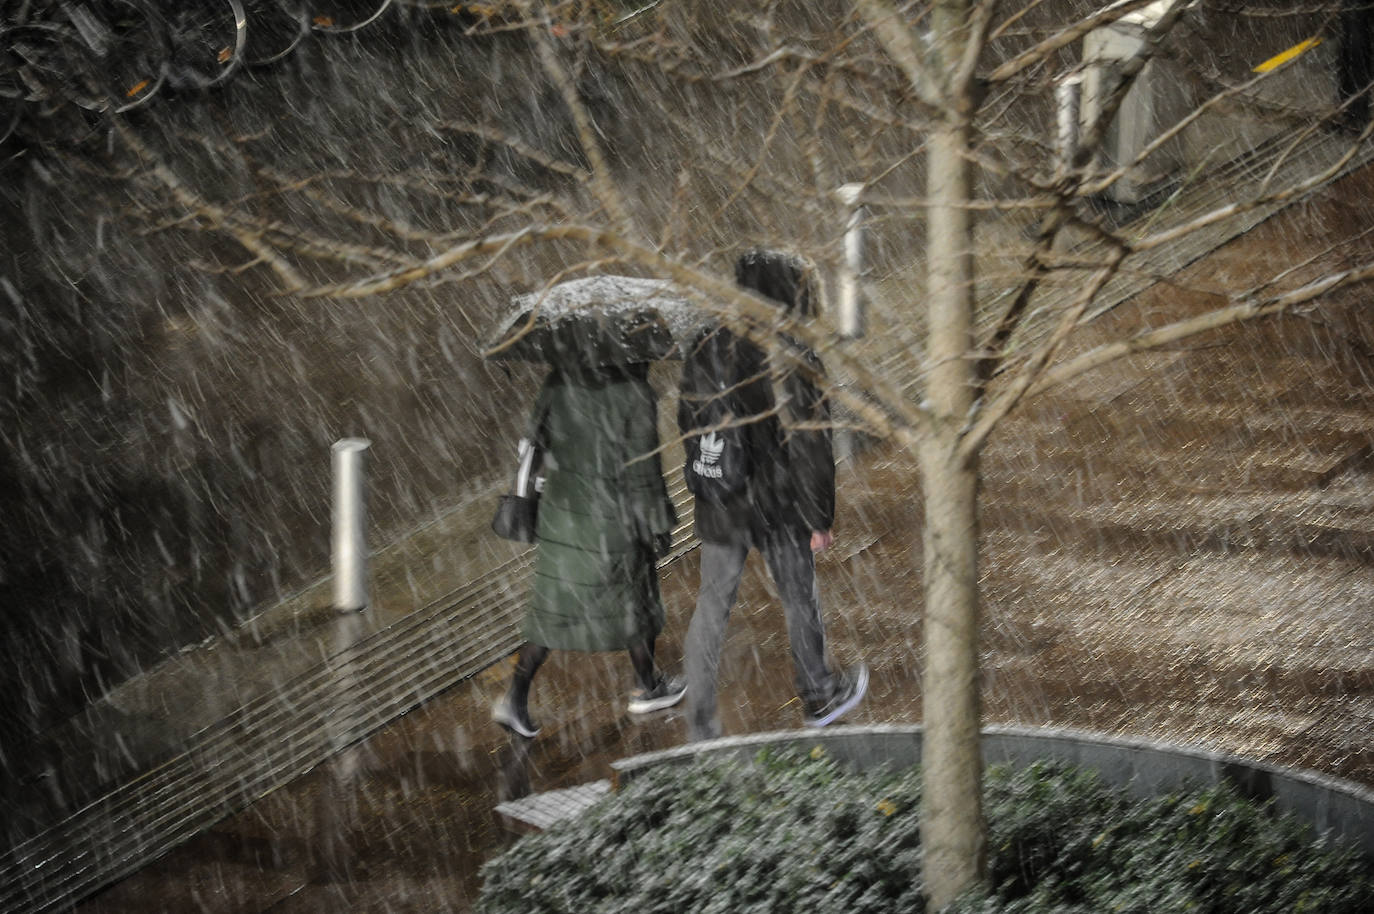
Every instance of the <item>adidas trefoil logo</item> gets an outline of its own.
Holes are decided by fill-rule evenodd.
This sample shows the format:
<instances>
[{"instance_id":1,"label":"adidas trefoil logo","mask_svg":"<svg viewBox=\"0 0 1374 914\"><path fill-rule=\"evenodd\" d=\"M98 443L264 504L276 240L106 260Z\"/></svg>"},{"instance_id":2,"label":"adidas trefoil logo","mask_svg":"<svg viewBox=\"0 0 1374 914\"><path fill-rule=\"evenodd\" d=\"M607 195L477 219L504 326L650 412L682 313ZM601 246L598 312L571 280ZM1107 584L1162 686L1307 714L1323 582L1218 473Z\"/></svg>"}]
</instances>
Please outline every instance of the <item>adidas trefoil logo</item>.
<instances>
[{"instance_id":1,"label":"adidas trefoil logo","mask_svg":"<svg viewBox=\"0 0 1374 914\"><path fill-rule=\"evenodd\" d=\"M722 472L719 462L725 446L726 441L713 430L706 435L701 437L699 442L700 452L699 458L693 462L692 469L698 476L716 479L721 478Z\"/></svg>"},{"instance_id":2,"label":"adidas trefoil logo","mask_svg":"<svg viewBox=\"0 0 1374 914\"><path fill-rule=\"evenodd\" d=\"M701 439L701 453L703 461L708 464L714 465L718 463L725 446L725 441L713 430Z\"/></svg>"}]
</instances>

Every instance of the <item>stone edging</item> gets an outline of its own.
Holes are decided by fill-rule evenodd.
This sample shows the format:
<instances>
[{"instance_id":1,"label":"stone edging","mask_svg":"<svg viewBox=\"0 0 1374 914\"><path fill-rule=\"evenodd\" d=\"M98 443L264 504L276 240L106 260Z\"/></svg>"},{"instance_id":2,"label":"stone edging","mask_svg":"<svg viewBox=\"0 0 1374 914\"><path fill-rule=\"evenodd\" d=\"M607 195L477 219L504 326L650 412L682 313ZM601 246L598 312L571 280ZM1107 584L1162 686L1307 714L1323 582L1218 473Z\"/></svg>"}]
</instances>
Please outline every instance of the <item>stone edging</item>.
<instances>
[{"instance_id":1,"label":"stone edging","mask_svg":"<svg viewBox=\"0 0 1374 914\"><path fill-rule=\"evenodd\" d=\"M1282 767L1195 747L1068 729L1015 726L991 726L983 729L982 749L985 764L1022 764L1048 758L1096 769L1107 783L1127 788L1134 796L1152 796L1188 783L1216 784L1226 781L1252 800L1273 802L1275 808L1310 824L1316 832L1339 837L1356 845L1374 861L1374 790L1363 785L1305 770ZM703 754L749 756L766 747L822 747L833 759L860 770L889 762L907 766L921 760L922 726L914 725L835 726L821 731L785 731L724 738L631 757L611 763L616 790L660 765L688 763Z\"/></svg>"}]
</instances>

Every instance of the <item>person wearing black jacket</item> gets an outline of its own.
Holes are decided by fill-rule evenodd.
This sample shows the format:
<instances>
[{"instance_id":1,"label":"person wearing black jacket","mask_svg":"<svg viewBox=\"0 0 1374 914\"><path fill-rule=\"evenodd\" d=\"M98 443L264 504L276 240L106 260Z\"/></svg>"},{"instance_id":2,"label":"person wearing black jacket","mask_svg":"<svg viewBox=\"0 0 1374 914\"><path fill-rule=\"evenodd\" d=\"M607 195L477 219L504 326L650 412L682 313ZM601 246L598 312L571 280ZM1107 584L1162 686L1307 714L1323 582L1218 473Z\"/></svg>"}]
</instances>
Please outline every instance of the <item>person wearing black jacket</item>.
<instances>
[{"instance_id":1,"label":"person wearing black jacket","mask_svg":"<svg viewBox=\"0 0 1374 914\"><path fill-rule=\"evenodd\" d=\"M813 555L831 546L835 504L835 475L828 405L812 380L824 371L819 358L792 340L782 340L806 368L773 367L758 346L719 327L702 331L686 354L678 412L679 429L685 436L707 427L707 403L728 391L746 454L747 480L740 490L717 500L696 495L694 508L696 533L702 544L699 594L685 643L688 737L692 741L719 737L716 679L726 627L749 549L759 548L783 603L797 689L807 726L823 727L858 705L867 688L868 670L862 663L838 672L829 667ZM754 250L741 255L735 265L736 283L780 304L789 314L802 319L812 316L814 307L808 264L782 252Z\"/></svg>"}]
</instances>

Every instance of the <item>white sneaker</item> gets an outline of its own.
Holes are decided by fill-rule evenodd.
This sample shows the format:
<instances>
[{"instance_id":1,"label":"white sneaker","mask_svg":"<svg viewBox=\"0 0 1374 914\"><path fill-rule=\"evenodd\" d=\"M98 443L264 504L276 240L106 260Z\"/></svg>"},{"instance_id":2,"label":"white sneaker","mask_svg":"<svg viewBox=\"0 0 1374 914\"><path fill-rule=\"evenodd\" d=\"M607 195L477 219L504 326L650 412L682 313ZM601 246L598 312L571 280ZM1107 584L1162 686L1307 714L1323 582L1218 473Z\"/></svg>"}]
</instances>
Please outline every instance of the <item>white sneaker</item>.
<instances>
[{"instance_id":1,"label":"white sneaker","mask_svg":"<svg viewBox=\"0 0 1374 914\"><path fill-rule=\"evenodd\" d=\"M824 727L838 719L858 705L865 695L869 680L869 671L865 664L860 663L855 666L845 670L836 675L836 690L829 701L819 706L807 708L804 714L804 725L811 727Z\"/></svg>"},{"instance_id":2,"label":"white sneaker","mask_svg":"<svg viewBox=\"0 0 1374 914\"><path fill-rule=\"evenodd\" d=\"M687 688L685 680L680 677L660 677L652 690L639 689L632 694L627 707L631 714L644 714L670 707L678 703L684 696Z\"/></svg>"},{"instance_id":3,"label":"white sneaker","mask_svg":"<svg viewBox=\"0 0 1374 914\"><path fill-rule=\"evenodd\" d=\"M522 714L517 711L509 700L509 696L504 695L493 705L491 714L492 720L511 732L532 740L542 729L529 719L527 712Z\"/></svg>"}]
</instances>

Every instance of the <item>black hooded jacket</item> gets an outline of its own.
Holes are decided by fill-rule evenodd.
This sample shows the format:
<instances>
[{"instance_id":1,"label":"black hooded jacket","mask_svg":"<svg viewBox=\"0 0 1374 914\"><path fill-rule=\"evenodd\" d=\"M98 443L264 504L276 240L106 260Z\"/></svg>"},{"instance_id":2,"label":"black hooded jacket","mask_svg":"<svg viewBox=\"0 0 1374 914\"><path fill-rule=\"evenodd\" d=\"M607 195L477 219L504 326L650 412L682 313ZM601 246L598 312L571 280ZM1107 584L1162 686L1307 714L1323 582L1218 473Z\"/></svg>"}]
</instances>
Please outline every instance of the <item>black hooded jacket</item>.
<instances>
[{"instance_id":1,"label":"black hooded jacket","mask_svg":"<svg viewBox=\"0 0 1374 914\"><path fill-rule=\"evenodd\" d=\"M759 546L770 540L809 541L811 531L829 531L834 524L835 474L828 405L815 385L797 371L785 370L773 377L767 357L758 346L721 328L699 334L685 357L678 411L679 430L685 434L703 427L702 404L719 390L718 379L738 393L750 469L746 489L723 505L699 498L695 500L696 535L705 542ZM794 343L790 346L817 376L824 372L819 358Z\"/></svg>"}]
</instances>

